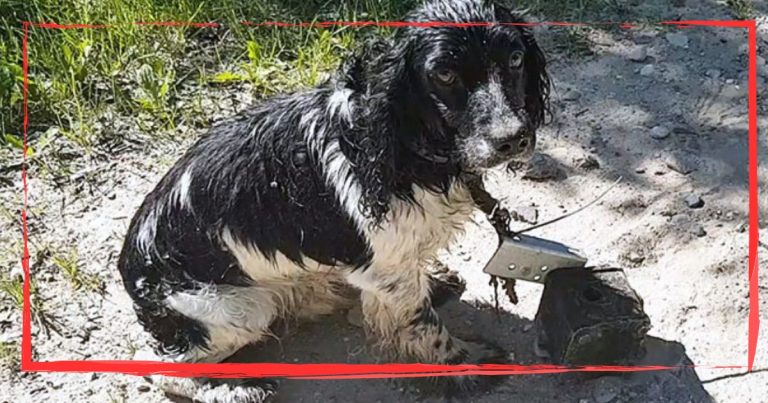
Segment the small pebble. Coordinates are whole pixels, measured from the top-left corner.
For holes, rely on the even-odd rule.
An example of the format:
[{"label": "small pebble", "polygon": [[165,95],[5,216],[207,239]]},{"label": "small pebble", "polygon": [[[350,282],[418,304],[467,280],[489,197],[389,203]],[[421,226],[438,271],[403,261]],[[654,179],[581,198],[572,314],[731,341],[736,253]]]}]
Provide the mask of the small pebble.
[{"label": "small pebble", "polygon": [[137,386],[137,390],[142,393],[146,393],[146,392],[150,391],[150,387],[148,385],[144,384]]},{"label": "small pebble", "polygon": [[644,61],[647,57],[647,50],[646,46],[640,45],[632,49],[628,55],[629,59],[636,62],[640,62]]},{"label": "small pebble", "polygon": [[684,199],[685,204],[690,208],[695,209],[703,207],[705,203],[704,202],[702,198],[699,195],[692,193],[685,196]]},{"label": "small pebble", "polygon": [[559,162],[550,156],[545,154],[537,153],[533,157],[528,163],[525,172],[522,177],[524,179],[536,181],[557,180],[565,179],[567,175],[560,165]]},{"label": "small pebble", "polygon": [[672,45],[678,47],[687,48],[689,40],[687,36],[682,33],[672,32],[665,35],[666,40]]},{"label": "small pebble", "polygon": [[567,90],[563,95],[562,99],[565,101],[575,101],[579,99],[581,95],[578,91],[572,90]]},{"label": "small pebble", "polygon": [[591,155],[584,156],[586,157],[577,158],[576,163],[579,168],[587,170],[591,170],[600,168],[600,163],[595,157]]},{"label": "small pebble", "polygon": [[688,153],[678,152],[674,152],[665,156],[664,161],[666,166],[674,171],[684,175],[688,175],[692,172],[697,170],[699,163],[695,156]]},{"label": "small pebble", "polygon": [[650,64],[647,64],[640,69],[640,74],[643,76],[651,76],[653,73],[654,75],[655,70],[654,66]]},{"label": "small pebble", "polygon": [[635,251],[631,251],[627,256],[627,258],[630,262],[638,264],[643,262],[645,259],[645,257],[637,252]]},{"label": "small pebble", "polygon": [[659,140],[667,138],[670,134],[670,130],[667,128],[663,126],[656,126],[652,128],[650,132],[650,136],[655,139]]}]

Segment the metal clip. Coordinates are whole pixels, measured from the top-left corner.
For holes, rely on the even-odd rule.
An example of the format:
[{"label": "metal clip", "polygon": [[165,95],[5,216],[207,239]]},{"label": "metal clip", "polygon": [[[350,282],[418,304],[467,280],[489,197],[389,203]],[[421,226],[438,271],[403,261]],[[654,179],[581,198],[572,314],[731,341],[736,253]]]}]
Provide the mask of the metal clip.
[{"label": "metal clip", "polygon": [[521,234],[513,237],[502,235],[502,242],[492,258],[487,264],[483,271],[488,274],[504,278],[524,280],[544,284],[547,274],[553,270],[565,268],[582,268],[586,266],[587,260],[579,251],[557,242]]}]

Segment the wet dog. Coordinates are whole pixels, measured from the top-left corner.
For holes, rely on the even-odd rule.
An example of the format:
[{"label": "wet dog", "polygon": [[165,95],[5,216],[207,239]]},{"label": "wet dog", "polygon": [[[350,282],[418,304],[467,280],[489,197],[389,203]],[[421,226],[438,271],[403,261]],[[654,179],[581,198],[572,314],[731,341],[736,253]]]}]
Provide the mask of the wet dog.
[{"label": "wet dog", "polygon": [[[542,124],[547,108],[549,85],[544,56],[519,15],[505,8],[475,0],[430,1],[407,16],[412,26],[399,28],[394,38],[376,41],[350,56],[334,77],[319,87],[267,99],[230,120],[216,125],[187,151],[146,198],[130,224],[118,266],[140,322],[156,343],[153,356],[138,357],[177,362],[218,362],[268,334],[270,325],[279,318],[312,318],[361,301],[366,326],[390,359],[430,363],[476,363],[494,359],[499,352],[483,344],[453,338],[442,324],[430,300],[431,281],[426,268],[437,252],[455,239],[476,208],[463,178],[512,161],[528,159],[534,150],[536,129]],[[201,401],[262,401],[274,392],[274,384],[266,381],[203,382],[187,379],[157,378],[165,390]]]}]

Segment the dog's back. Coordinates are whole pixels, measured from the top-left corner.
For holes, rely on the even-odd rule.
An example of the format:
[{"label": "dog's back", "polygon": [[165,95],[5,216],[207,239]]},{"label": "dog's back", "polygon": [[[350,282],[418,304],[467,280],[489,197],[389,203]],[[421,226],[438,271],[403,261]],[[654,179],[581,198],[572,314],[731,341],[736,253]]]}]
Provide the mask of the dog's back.
[{"label": "dog's back", "polygon": [[[316,90],[271,100],[213,128],[178,161],[146,198],[131,222],[118,264],[126,289],[135,302],[139,319],[161,344],[162,350],[182,352],[195,345],[206,346],[207,330],[196,321],[168,307],[168,298],[181,293],[198,292],[203,289],[253,286],[258,279],[283,275],[278,271],[270,273],[279,260],[286,260],[296,266],[310,264],[363,266],[369,258],[367,245],[352,223],[342,211],[334,190],[321,175],[320,156],[313,154],[307,144],[307,131],[339,132],[333,126],[338,123],[319,114],[309,120],[307,113],[326,109],[331,90]],[[264,261],[263,273],[253,273],[260,268],[252,266],[245,271],[238,262],[238,253],[244,259],[260,258]]]}]

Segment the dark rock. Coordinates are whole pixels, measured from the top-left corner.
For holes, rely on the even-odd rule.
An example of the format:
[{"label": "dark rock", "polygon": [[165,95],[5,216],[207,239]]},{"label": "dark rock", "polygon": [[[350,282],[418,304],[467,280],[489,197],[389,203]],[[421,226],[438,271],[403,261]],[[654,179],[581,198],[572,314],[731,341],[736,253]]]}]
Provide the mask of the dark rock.
[{"label": "dark rock", "polygon": [[686,175],[698,169],[699,162],[695,156],[686,152],[674,152],[666,155],[664,158],[665,165],[669,168],[681,174]]},{"label": "dark rock", "polygon": [[592,170],[600,168],[600,163],[595,157],[591,155],[587,155],[587,156],[576,158],[575,162],[578,167],[582,169],[588,170]]},{"label": "dark rock", "polygon": [[687,206],[694,209],[703,207],[705,203],[704,202],[702,198],[698,195],[694,193],[690,193],[692,194],[689,194],[684,197],[684,201]]},{"label": "dark rock", "polygon": [[537,153],[528,163],[524,174],[522,178],[535,181],[558,180],[566,179],[566,174],[559,162],[550,156],[545,154]]},{"label": "dark rock", "polygon": [[671,219],[671,223],[678,231],[698,237],[702,237],[707,234],[705,230],[702,225],[698,222],[693,220],[689,215],[685,214],[676,214]]}]

